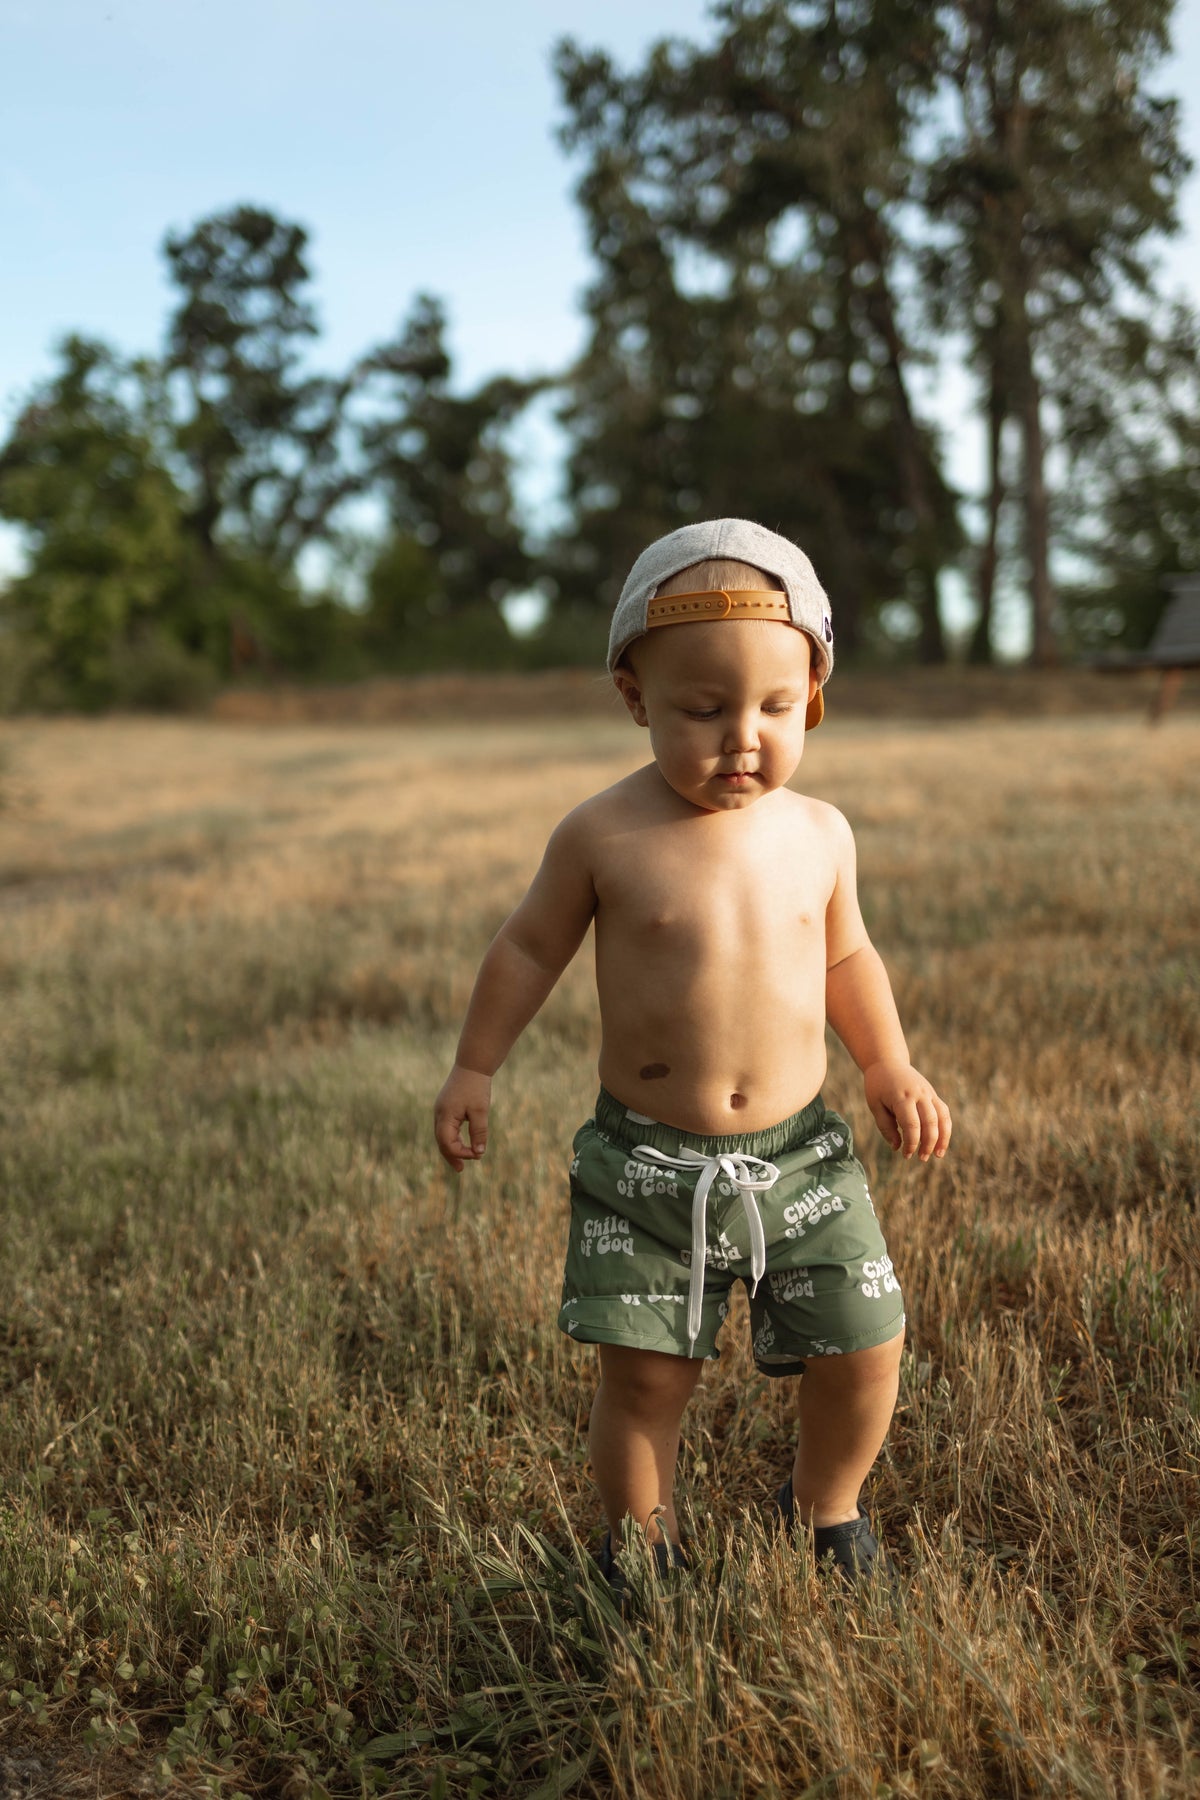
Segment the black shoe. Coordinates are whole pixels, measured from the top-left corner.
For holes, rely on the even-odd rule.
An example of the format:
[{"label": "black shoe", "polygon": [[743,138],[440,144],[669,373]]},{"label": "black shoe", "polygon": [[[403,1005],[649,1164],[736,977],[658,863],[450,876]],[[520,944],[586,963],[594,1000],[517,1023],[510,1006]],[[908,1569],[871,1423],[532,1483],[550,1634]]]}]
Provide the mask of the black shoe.
[{"label": "black shoe", "polygon": [[[606,1535],[598,1560],[600,1570],[623,1612],[628,1603],[629,1591],[627,1579],[617,1560],[610,1531]],[[689,1565],[686,1557],[679,1545],[661,1539],[650,1546],[657,1576],[662,1579],[668,1578],[673,1570],[686,1570]]]},{"label": "black shoe", "polygon": [[[860,1503],[857,1518],[829,1526],[811,1528],[814,1554],[819,1565],[832,1563],[851,1586],[857,1586],[877,1573],[890,1574],[887,1561],[872,1530],[869,1516]],[[774,1507],[786,1531],[793,1537],[798,1529],[790,1475],[775,1497]]]}]

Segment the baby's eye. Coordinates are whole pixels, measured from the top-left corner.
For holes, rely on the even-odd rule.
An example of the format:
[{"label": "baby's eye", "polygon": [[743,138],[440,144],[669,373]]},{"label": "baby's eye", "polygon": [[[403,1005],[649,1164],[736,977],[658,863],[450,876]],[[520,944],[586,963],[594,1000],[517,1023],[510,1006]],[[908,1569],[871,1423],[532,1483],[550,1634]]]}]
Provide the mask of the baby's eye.
[{"label": "baby's eye", "polygon": [[763,708],[765,713],[770,714],[785,714],[791,711],[792,707],[790,703],[769,704]]},{"label": "baby's eye", "polygon": [[700,721],[704,721],[714,719],[718,714],[719,708],[714,708],[706,710],[690,709],[685,709],[686,716],[692,719]]}]

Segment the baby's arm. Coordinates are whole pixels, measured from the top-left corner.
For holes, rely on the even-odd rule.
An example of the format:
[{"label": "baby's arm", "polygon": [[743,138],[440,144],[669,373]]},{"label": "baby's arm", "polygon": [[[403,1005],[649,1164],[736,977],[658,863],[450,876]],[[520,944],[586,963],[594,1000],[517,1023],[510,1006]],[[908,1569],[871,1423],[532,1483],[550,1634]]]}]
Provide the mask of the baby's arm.
[{"label": "baby's arm", "polygon": [[[581,942],[596,906],[582,810],[567,816],[551,836],[540,868],[523,900],[501,928],[481,964],[458,1045],[455,1064],[435,1102],[435,1133],[439,1151],[458,1173],[466,1160],[479,1160],[485,1149],[492,1077],[527,1024],[538,1011]],[[470,1144],[461,1137],[466,1122]]]},{"label": "baby's arm", "polygon": [[850,828],[840,814],[833,814],[837,874],[827,913],[827,957],[826,1002],[828,1020],[862,1071],[867,1102],[881,1132],[893,1149],[901,1150],[906,1158],[916,1153],[922,1161],[945,1154],[951,1135],[950,1112],[927,1079],[912,1066],[886,970],[868,937],[857,899],[855,846]]}]

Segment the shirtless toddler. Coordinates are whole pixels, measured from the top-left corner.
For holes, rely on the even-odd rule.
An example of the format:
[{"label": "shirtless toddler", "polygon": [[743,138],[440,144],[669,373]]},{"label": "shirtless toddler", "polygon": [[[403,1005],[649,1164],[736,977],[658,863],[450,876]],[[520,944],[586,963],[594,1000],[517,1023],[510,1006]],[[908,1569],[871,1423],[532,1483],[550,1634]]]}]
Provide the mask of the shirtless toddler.
[{"label": "shirtless toddler", "polygon": [[819,723],[834,651],[827,599],[806,556],[792,543],[746,520],[717,520],[686,526],[651,545],[634,565],[614,615],[608,664],[629,713],[648,732],[653,762],[577,807],[554,830],[531,888],[495,938],[482,963],[451,1072],[435,1104],[437,1146],[455,1171],[484,1154],[492,1077],[593,925],[602,1035],[597,1110],[576,1135],[571,1173],[571,1229],[559,1324],[578,1341],[597,1343],[601,1376],[588,1431],[592,1469],[611,1528],[601,1563],[619,1586],[613,1539],[627,1514],[646,1530],[661,1564],[681,1558],[673,1489],[682,1414],[726,1314],[733,1279],[749,1288],[754,1360],[767,1375],[798,1374],[799,1447],[774,1505],[789,1529],[812,1528],[816,1549],[852,1575],[868,1571],[878,1548],[858,1496],[894,1411],[904,1324],[902,1298],[846,1123],[821,1103],[827,1019],[863,1071],[867,1103],[885,1140],[906,1157],[944,1156],[950,1139],[950,1113],[929,1082],[912,1066],[885,970],[867,935],[857,901],[853,834],[837,809],[790,789],[810,728]]}]

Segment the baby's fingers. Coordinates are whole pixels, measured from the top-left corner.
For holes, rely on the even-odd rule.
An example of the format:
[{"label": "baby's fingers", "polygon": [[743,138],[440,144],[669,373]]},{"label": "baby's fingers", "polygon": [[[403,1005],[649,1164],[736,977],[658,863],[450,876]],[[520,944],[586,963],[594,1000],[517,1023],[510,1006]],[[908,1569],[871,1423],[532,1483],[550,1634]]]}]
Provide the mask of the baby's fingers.
[{"label": "baby's fingers", "polygon": [[[470,1125],[471,1114],[469,1109],[462,1113],[453,1111],[437,1114],[435,1120],[435,1136],[439,1152],[457,1173],[461,1173],[465,1160],[473,1160],[482,1154],[483,1144],[486,1140],[486,1113],[479,1124]],[[468,1137],[464,1139],[463,1126],[467,1126]]]},{"label": "baby's fingers", "polygon": [[902,1141],[902,1133],[892,1108],[882,1101],[869,1102],[871,1111],[879,1130],[891,1149],[899,1151]]},{"label": "baby's fingers", "polygon": [[938,1140],[938,1120],[932,1101],[922,1097],[901,1094],[890,1106],[881,1101],[873,1111],[881,1131],[891,1147],[907,1159],[919,1153],[923,1160],[931,1154]]},{"label": "baby's fingers", "polygon": [[917,1154],[924,1163],[933,1155],[943,1156],[950,1143],[951,1125],[949,1110],[926,1079],[913,1067],[879,1063],[866,1070],[866,1096],[873,1116],[886,1142],[907,1159]]},{"label": "baby's fingers", "polygon": [[439,1152],[445,1160],[457,1173],[461,1173],[465,1151],[460,1134],[461,1121],[456,1121],[438,1114],[435,1120],[435,1138]]},{"label": "baby's fingers", "polygon": [[461,1069],[457,1064],[434,1102],[435,1138],[441,1155],[459,1174],[467,1160],[478,1160],[483,1154],[486,1143],[491,1084],[490,1077],[471,1070]]},{"label": "baby's fingers", "polygon": [[931,1094],[919,1096],[917,1103],[920,1120],[920,1137],[918,1149],[921,1162],[927,1161],[937,1148],[941,1138],[941,1121],[938,1109],[940,1104],[935,1095]]},{"label": "baby's fingers", "polygon": [[921,1162],[928,1161],[932,1155],[943,1156],[950,1142],[951,1126],[949,1110],[937,1095],[931,1091],[916,1098],[915,1107],[919,1123],[916,1141],[910,1144],[909,1133],[905,1134],[904,1153],[906,1157],[918,1152]]},{"label": "baby's fingers", "polygon": [[488,1133],[488,1109],[484,1107],[468,1106],[466,1114],[467,1135],[471,1147],[469,1153],[475,1159],[482,1157],[486,1148]]},{"label": "baby's fingers", "polygon": [[899,1148],[904,1158],[908,1159],[922,1149],[926,1126],[926,1122],[921,1110],[922,1102],[910,1096],[904,1096],[894,1109],[900,1136]]}]

